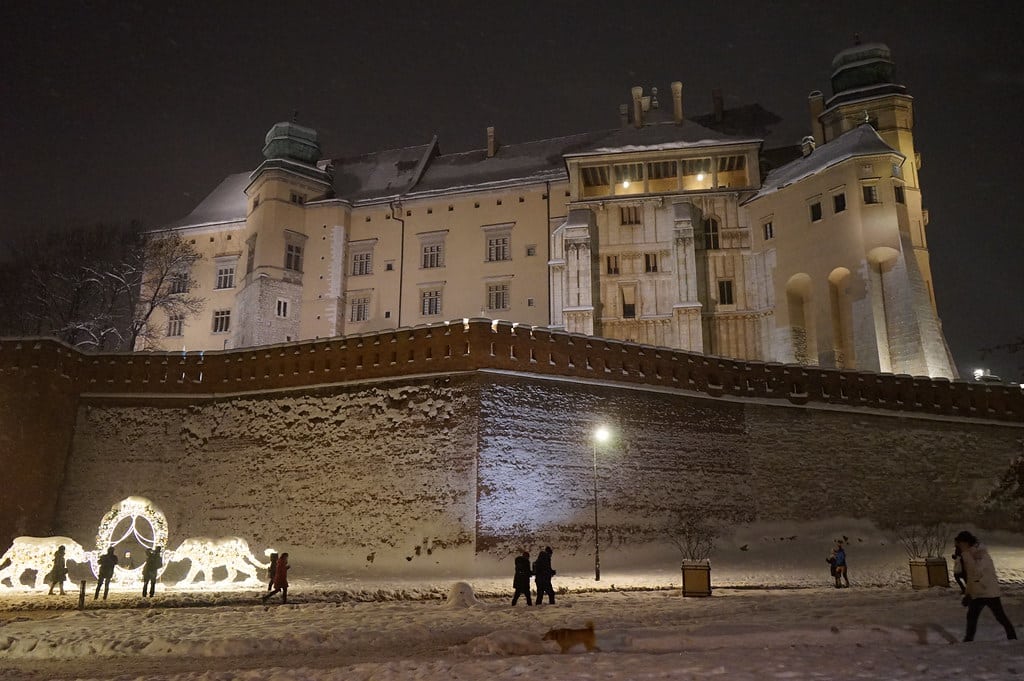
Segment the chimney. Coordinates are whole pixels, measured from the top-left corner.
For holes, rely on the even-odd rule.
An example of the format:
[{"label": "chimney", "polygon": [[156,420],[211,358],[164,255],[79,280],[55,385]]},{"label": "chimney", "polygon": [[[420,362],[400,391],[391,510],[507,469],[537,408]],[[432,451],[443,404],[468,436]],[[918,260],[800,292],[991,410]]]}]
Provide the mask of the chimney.
[{"label": "chimney", "polygon": [[724,114],[724,106],[722,90],[716,87],[712,92],[713,105],[714,111],[714,120],[717,122],[722,122]]},{"label": "chimney", "polygon": [[633,121],[634,127],[639,128],[643,125],[642,97],[643,89],[639,86],[634,86],[631,90],[633,106]]},{"label": "chimney", "polygon": [[801,152],[803,157],[809,156],[814,150],[816,146],[815,139],[813,136],[805,136],[801,142]]},{"label": "chimney", "polygon": [[671,88],[673,103],[673,116],[675,124],[681,124],[683,120],[682,91],[682,82],[676,81],[671,83]]},{"label": "chimney", "polygon": [[491,158],[495,156],[498,146],[495,135],[495,126],[489,126],[486,128],[487,140],[487,158]]},{"label": "chimney", "polygon": [[623,128],[628,126],[629,119],[629,115],[628,113],[629,109],[628,105],[624,104],[619,104],[619,114],[620,124]]},{"label": "chimney", "polygon": [[815,90],[809,93],[808,97],[810,112],[811,134],[816,144],[825,144],[824,131],[821,119],[824,107],[823,100],[823,95],[821,91]]}]

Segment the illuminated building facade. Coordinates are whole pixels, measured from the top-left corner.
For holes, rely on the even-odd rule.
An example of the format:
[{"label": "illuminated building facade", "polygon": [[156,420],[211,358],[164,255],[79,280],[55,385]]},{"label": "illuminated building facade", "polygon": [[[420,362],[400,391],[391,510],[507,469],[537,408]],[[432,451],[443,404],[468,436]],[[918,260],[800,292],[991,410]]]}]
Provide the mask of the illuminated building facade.
[{"label": "illuminated building facade", "polygon": [[161,228],[192,241],[204,258],[189,275],[206,306],[198,317],[153,320],[164,333],[161,349],[223,349],[356,334],[467,317],[485,317],[728,357],[931,376],[956,377],[935,308],[913,132],[913,99],[893,79],[889,48],[874,43],[844,50],[833,60],[832,97],[810,94],[811,132],[800,147],[773,148],[764,122],[772,116],[757,106],[726,110],[719,95],[712,114],[691,118],[684,113],[682,84],[673,82],[668,98],[636,87],[616,129],[501,146],[489,127],[485,149],[444,154],[436,137],[424,145],[341,158],[324,158],[315,130],[293,123],[278,123],[267,133],[263,162],[256,170],[229,176],[186,218]]}]

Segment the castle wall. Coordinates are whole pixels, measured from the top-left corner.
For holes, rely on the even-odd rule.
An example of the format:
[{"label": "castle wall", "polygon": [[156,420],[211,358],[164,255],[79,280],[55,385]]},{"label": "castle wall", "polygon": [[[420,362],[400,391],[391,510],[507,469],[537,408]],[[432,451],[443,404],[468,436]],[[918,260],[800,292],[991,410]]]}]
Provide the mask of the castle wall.
[{"label": "castle wall", "polygon": [[606,422],[617,436],[596,450],[603,549],[609,563],[628,561],[635,546],[659,540],[678,515],[701,514],[731,527],[762,521],[812,521],[841,516],[879,524],[940,514],[950,520],[983,520],[1012,530],[1017,498],[1004,498],[1007,513],[993,515],[992,493],[1013,479],[1024,417],[1019,388],[742,362],[475,320],[454,324],[226,353],[85,355],[51,341],[0,341],[3,435],[4,501],[19,511],[2,515],[2,533],[68,534],[89,547],[98,522],[111,505],[130,495],[146,495],[166,512],[174,545],[189,535],[242,535],[258,549],[296,547],[337,567],[395,569],[462,568],[475,557],[504,556],[524,542],[543,541],[584,560],[593,546],[593,427]]}]

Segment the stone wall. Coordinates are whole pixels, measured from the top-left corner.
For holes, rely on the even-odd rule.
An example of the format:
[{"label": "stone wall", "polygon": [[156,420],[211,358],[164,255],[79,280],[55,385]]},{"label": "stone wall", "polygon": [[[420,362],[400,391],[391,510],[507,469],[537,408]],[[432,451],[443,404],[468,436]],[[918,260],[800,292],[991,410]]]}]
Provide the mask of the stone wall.
[{"label": "stone wall", "polygon": [[[1007,387],[726,360],[592,338],[473,321],[331,340],[200,355],[169,353],[85,355],[50,341],[0,341],[0,412],[5,476],[0,535],[64,533],[88,545],[99,520],[112,504],[130,495],[146,495],[164,509],[175,537],[239,534],[262,546],[300,546],[354,567],[387,561],[422,566],[479,555],[504,555],[524,542],[542,541],[585,555],[593,539],[594,426],[610,424],[617,436],[596,451],[602,546],[626,556],[631,547],[661,538],[680,515],[698,513],[731,526],[758,521],[807,521],[843,515],[880,525],[942,509],[950,520],[978,519],[1021,452],[1021,391]],[[994,524],[1015,530],[1004,517],[989,515]]]}]

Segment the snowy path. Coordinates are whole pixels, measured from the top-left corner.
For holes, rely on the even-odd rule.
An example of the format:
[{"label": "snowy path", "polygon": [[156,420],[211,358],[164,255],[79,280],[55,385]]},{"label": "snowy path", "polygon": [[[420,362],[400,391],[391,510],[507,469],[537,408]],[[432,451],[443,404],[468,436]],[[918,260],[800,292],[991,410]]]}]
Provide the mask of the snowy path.
[{"label": "snowy path", "polygon": [[[0,610],[0,679],[90,678],[203,680],[222,679],[509,679],[528,677],[559,679],[872,679],[991,680],[1024,675],[1024,644],[1006,641],[989,613],[983,614],[977,642],[951,645],[962,637],[964,611],[952,590],[913,591],[897,587],[857,589],[719,590],[709,599],[684,599],[670,591],[566,593],[555,607],[511,608],[506,599],[486,598],[465,609],[441,601],[323,602],[265,606],[240,604],[183,607],[180,598],[169,593],[152,608],[124,594],[113,604],[133,607],[41,612],[30,610],[32,598],[48,604],[44,596],[22,597],[17,610]],[[588,620],[595,621],[601,653],[574,652],[559,656],[556,645],[540,641],[548,627],[580,627]],[[1024,624],[1024,588],[1012,586],[1003,600],[1017,626]]]}]

